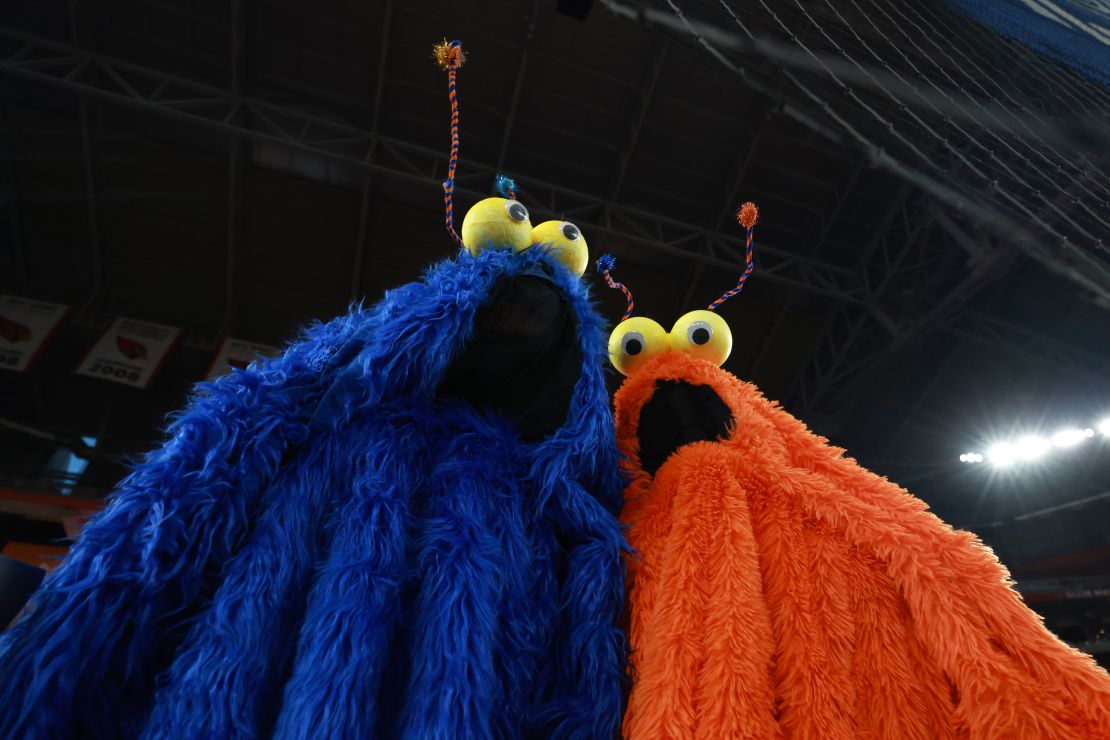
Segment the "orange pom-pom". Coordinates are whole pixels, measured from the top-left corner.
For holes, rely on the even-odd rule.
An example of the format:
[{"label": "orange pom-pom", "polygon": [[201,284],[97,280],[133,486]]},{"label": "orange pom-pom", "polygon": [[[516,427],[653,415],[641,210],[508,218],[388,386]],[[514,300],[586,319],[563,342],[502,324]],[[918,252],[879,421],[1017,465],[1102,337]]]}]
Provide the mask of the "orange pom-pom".
[{"label": "orange pom-pom", "polygon": [[745,229],[749,229],[753,228],[758,218],[758,208],[753,202],[744,202],[741,206],[737,213],[737,220]]},{"label": "orange pom-pom", "polygon": [[466,58],[462,50],[461,43],[449,42],[445,39],[440,43],[436,44],[433,48],[433,55],[439,65],[443,70],[447,71],[451,62],[455,60],[456,68],[460,67],[465,63]]}]

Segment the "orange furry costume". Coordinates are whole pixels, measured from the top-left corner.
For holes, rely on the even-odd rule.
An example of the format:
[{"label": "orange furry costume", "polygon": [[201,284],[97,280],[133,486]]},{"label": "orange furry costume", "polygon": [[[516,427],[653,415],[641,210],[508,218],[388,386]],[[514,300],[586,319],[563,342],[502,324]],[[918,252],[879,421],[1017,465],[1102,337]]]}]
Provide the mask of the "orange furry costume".
[{"label": "orange furry costume", "polygon": [[[1022,602],[997,558],[970,533],[951,529],[905,490],[864,469],[745,383],[705,360],[669,350],[633,371],[616,396],[617,439],[633,470],[623,515],[636,556],[630,559],[633,688],[624,725],[624,736],[638,740],[653,738],[1110,738],[1110,677],[1087,656],[1061,643]],[[681,445],[651,476],[640,467],[641,412],[667,379],[710,388],[732,415],[728,438]]]}]

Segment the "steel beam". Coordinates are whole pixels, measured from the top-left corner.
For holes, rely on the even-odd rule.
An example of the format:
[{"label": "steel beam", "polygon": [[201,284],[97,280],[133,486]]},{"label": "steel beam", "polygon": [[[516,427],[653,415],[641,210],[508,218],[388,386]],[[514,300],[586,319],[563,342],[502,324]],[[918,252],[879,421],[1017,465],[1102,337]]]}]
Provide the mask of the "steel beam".
[{"label": "steel beam", "polygon": [[976,342],[1011,353],[1017,358],[1038,361],[1093,382],[1104,383],[1110,376],[1110,361],[1105,354],[1099,354],[1063,341],[1048,333],[1041,332],[991,316],[969,311],[962,311],[942,329],[945,333]]},{"label": "steel beam", "polygon": [[[333,120],[281,107],[229,91],[10,30],[0,29],[0,71],[92,98],[114,102],[234,136],[308,152],[365,173],[429,186],[438,192],[447,159],[447,154],[379,135],[373,124],[370,132]],[[741,255],[737,236],[618,204],[595,195],[519,177],[535,204],[528,204],[537,214],[570,215],[588,232],[612,235],[631,244],[733,274]],[[897,269],[898,258],[882,240],[896,237],[886,234],[875,242],[882,245],[881,260],[859,273],[760,244],[761,279],[844,300],[852,319],[863,309],[866,320],[887,341],[906,332],[881,305],[884,284]],[[1091,368],[1092,359],[1051,341],[981,316],[968,323],[960,312],[945,329],[1074,368]],[[485,197],[497,167],[467,161],[457,192],[473,198]],[[841,369],[822,367],[818,374],[828,388],[845,376],[846,362],[853,364],[833,342]],[[887,218],[901,217],[902,243],[912,230],[905,207],[896,200]],[[847,338],[854,344],[849,320]]]},{"label": "steel beam", "polygon": [[[241,138],[234,138],[229,141],[228,160],[228,191],[225,278],[225,310],[221,334],[233,334],[235,330],[235,284],[238,250],[243,228],[244,185],[243,176],[245,157],[245,141]],[[229,11],[229,81],[231,94],[240,97],[243,93],[246,38],[244,0],[231,0]],[[244,125],[242,108],[233,123]]]},{"label": "steel beam", "polygon": [[[890,317],[876,302],[881,301],[885,290],[897,276],[903,264],[917,248],[917,238],[934,223],[930,215],[934,207],[927,202],[919,208],[921,214],[911,214],[902,202],[895,209],[896,219],[878,240],[874,258],[862,264],[866,305],[843,305],[835,314],[806,366],[787,395],[788,401],[800,402],[802,412],[809,418],[837,384],[845,379],[859,367],[853,360],[860,356],[871,357],[876,344],[882,345],[894,331]],[[854,349],[864,338],[870,342],[862,352]]]},{"label": "steel beam", "polygon": [[104,256],[102,252],[102,243],[100,227],[99,206],[93,162],[93,136],[90,123],[89,102],[83,98],[80,102],[80,123],[87,223],[89,232],[89,243],[92,262],[92,288],[87,305],[91,305],[104,296],[106,279],[103,267]]},{"label": "steel beam", "polygon": [[[857,315],[844,335],[832,330],[827,336],[829,351],[824,355],[818,355],[798,392],[807,416],[820,410],[831,431],[843,422],[875,378],[911,343],[960,320],[961,309],[979,290],[1008,271],[1016,258],[986,243],[977,248],[969,267],[963,253],[949,248],[951,230],[960,228],[951,220],[945,227],[935,227],[937,211],[930,206],[920,223],[908,231],[905,211],[900,211],[904,218],[894,224],[894,232],[884,237],[876,254],[878,281],[869,293],[866,312],[846,305],[841,316]],[[894,304],[895,300],[885,294],[894,291],[899,304],[897,316],[889,314],[881,306]],[[891,240],[904,241],[891,258]],[[969,244],[972,238],[964,233],[958,240]]]},{"label": "steel beam", "polygon": [[0,190],[0,214],[4,214],[2,219],[7,228],[7,236],[13,263],[16,284],[20,293],[27,294],[29,287],[29,278],[27,254],[20,218],[20,212],[17,182],[16,163],[12,155],[13,146],[9,146],[6,141],[3,147],[4,165],[2,174],[3,180]]},{"label": "steel beam", "polygon": [[731,170],[736,173],[730,186],[724,189],[726,193],[715,228],[719,230],[723,229],[726,223],[734,218],[738,205],[739,193],[758,147],[765,133],[769,118],[765,113],[762,119],[762,124],[759,129],[737,158],[736,166]]},{"label": "steel beam", "polygon": [[[815,258],[821,252],[825,242],[843,207],[851,196],[860,176],[867,165],[867,160],[863,157],[857,161],[847,185],[837,193],[836,203],[832,215],[827,217],[822,214],[823,230],[807,254],[808,258]],[[761,344],[749,371],[753,378],[758,377],[758,373],[770,352],[789,312],[798,300],[796,294],[790,294],[779,311],[772,327]],[[762,136],[762,127],[755,140]]]},{"label": "steel beam", "polygon": [[[909,184],[903,184],[902,188],[891,199],[888,207],[868,243],[864,248],[855,270],[856,274],[863,274],[866,280],[866,273],[864,269],[886,236],[889,229],[895,218],[904,213],[906,202],[910,196],[912,189]],[[797,395],[806,374],[822,349],[822,344],[837,320],[841,318],[843,307],[836,307],[829,313],[820,337],[814,344],[807,357],[799,366],[789,385],[783,400],[788,401]]]},{"label": "steel beam", "polygon": [[525,31],[521,46],[520,55],[512,95],[495,167],[499,171],[503,170],[516,120],[519,103],[523,88],[523,83],[529,61],[529,46],[533,35],[540,4],[538,0],[533,0],[526,19]]},{"label": "steel beam", "polygon": [[[393,0],[386,0],[383,10],[377,72],[366,164],[374,163],[379,143],[379,136],[382,102],[386,80],[385,76],[393,12]],[[362,274],[369,229],[369,212],[373,188],[373,173],[368,171],[363,176],[356,241],[349,298],[352,302],[358,300],[361,294]]]},{"label": "steel beam", "polygon": [[832,212],[828,217],[822,216],[823,225],[822,230],[810,253],[810,257],[816,257],[822,250],[830,232],[840,215],[843,208],[853,193],[860,177],[867,166],[866,159],[861,158],[856,164],[847,184],[841,189],[835,190],[835,204]]},{"label": "steel beam", "polygon": [[637,113],[627,138],[628,142],[624,152],[620,156],[617,172],[609,193],[609,200],[616,201],[624,184],[630,162],[635,153],[639,138],[649,110],[655,95],[659,79],[669,51],[669,45],[664,39],[656,42],[651,53],[653,60],[648,83],[644,90],[640,94]]},{"label": "steel beam", "polygon": [[[909,344],[938,331],[964,336],[1025,356],[1065,367],[1076,376],[1095,377],[1110,370],[1110,359],[1071,346],[1036,332],[967,310],[966,303],[983,288],[1007,274],[1017,259],[1015,252],[1001,249],[989,242],[977,243],[950,220],[942,226],[938,219],[933,238],[952,235],[954,230],[962,232],[954,241],[962,243],[972,255],[969,266],[963,266],[963,253],[947,248],[948,238],[924,247],[924,255],[902,270],[895,265],[890,274],[892,278],[901,277],[900,283],[917,286],[918,301],[901,308],[905,318],[888,317],[883,327],[872,329],[869,336],[865,325],[857,327],[860,333],[849,341],[868,335],[865,351],[838,355],[839,366],[835,374],[822,376],[816,391],[802,390],[808,411],[831,392],[836,398],[822,405],[822,412],[831,413],[833,424],[842,422],[872,382]],[[950,262],[957,256],[959,264],[947,264],[928,259],[929,246]],[[882,294],[882,285],[871,304],[873,308],[889,301]],[[893,440],[897,427],[888,435]]]},{"label": "steel beam", "polygon": [[[369,161],[370,133],[341,122],[230,93],[226,90],[7,29],[0,29],[0,71],[40,83],[139,109],[239,137],[281,145],[319,155],[361,171],[440,188],[448,154],[391,138],[379,137],[374,161]],[[519,176],[523,191],[542,204],[529,207],[548,218],[576,212],[575,220],[587,233],[608,234],[657,252],[694,260],[734,274],[740,251],[735,233],[721,233],[575,190]],[[851,301],[862,301],[862,291],[852,271],[805,258],[767,244],[761,244],[761,279]],[[475,198],[485,197],[497,168],[467,160],[456,193]],[[729,258],[706,255],[688,246],[702,238]],[[249,125],[235,123],[241,110]]]},{"label": "steel beam", "polygon": [[[691,264],[686,277],[680,285],[686,285],[684,292],[683,290],[681,301],[678,307],[680,314],[684,313],[690,309],[693,296],[700,283],[705,266],[703,262],[696,262]],[[707,244],[703,247],[709,254],[711,249],[710,245]]]}]

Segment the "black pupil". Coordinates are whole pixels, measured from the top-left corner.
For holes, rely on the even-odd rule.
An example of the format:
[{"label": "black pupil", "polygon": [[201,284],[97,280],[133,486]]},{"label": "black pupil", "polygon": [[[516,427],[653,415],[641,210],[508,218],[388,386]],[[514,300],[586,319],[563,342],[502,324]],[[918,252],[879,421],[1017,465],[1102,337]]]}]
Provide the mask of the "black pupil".
[{"label": "black pupil", "polygon": [[565,238],[572,241],[579,238],[580,234],[576,226],[568,223],[563,226],[562,230]]},{"label": "black pupil", "polygon": [[527,211],[522,205],[515,203],[509,206],[509,214],[512,219],[519,222],[523,222],[527,217]]},{"label": "black pupil", "polygon": [[643,349],[642,343],[639,339],[633,338],[628,338],[625,343],[625,353],[631,356],[638,355]]},{"label": "black pupil", "polygon": [[704,327],[697,327],[692,334],[692,340],[695,345],[705,345],[710,339],[710,333],[708,329]]}]

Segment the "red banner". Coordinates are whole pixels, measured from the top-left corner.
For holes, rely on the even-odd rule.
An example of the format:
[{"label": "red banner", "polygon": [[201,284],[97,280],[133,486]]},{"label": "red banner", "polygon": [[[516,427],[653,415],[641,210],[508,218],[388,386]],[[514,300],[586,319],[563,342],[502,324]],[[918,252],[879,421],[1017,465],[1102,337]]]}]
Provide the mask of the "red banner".
[{"label": "red banner", "polygon": [[65,305],[8,295],[0,295],[0,368],[23,373],[31,369],[50,339],[58,329],[69,308]]}]

